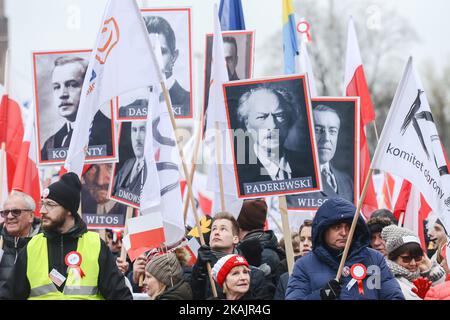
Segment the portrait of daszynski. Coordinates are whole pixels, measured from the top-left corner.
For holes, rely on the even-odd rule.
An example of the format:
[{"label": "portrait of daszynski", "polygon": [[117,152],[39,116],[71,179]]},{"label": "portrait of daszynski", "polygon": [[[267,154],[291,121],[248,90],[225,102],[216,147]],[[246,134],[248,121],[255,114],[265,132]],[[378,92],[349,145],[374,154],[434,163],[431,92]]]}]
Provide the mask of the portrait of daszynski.
[{"label": "portrait of daszynski", "polygon": [[292,76],[260,80],[245,80],[224,84],[225,97],[233,154],[239,197],[244,198],[248,197],[287,194],[320,190],[318,174],[317,152],[315,148],[311,108],[306,88],[304,76]]},{"label": "portrait of daszynski", "polygon": [[[39,159],[39,164],[61,164],[65,161],[74,130],[80,104],[83,83],[88,65],[91,50],[79,50],[67,52],[33,52],[35,94],[36,124],[38,133]],[[110,162],[116,160],[116,150],[113,142],[114,132],[114,123],[112,105],[108,102],[94,114],[89,130],[89,138],[86,161],[98,161]]]}]

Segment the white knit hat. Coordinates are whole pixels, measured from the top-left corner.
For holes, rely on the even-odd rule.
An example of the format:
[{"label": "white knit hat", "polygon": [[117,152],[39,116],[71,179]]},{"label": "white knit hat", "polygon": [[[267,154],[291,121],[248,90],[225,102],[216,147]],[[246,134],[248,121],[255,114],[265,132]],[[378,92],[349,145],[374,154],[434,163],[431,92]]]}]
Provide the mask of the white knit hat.
[{"label": "white knit hat", "polygon": [[416,243],[420,245],[420,241],[418,237],[411,230],[394,225],[390,225],[383,228],[381,234],[382,238],[386,243],[386,249],[389,254],[398,248],[408,243]]}]

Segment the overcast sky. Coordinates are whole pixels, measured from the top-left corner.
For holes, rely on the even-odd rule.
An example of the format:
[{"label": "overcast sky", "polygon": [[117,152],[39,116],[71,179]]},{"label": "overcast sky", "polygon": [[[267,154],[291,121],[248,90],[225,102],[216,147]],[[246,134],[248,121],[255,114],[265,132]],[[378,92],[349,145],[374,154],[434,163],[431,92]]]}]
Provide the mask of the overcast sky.
[{"label": "overcast sky", "polygon": [[[18,90],[17,94],[22,102],[32,98],[32,76],[31,51],[38,51],[72,49],[92,49],[101,22],[106,0],[6,0],[6,14],[9,20],[9,36],[12,64],[11,81]],[[424,61],[432,59],[439,67],[448,64],[450,55],[450,20],[447,16],[450,11],[450,0],[398,0],[394,1],[382,0],[375,0],[370,3],[378,10],[381,24],[388,30],[388,26],[383,25],[383,11],[388,6],[396,6],[401,14],[408,18],[421,40],[420,44],[413,44],[405,53],[405,59],[410,54],[414,55],[420,68]],[[259,77],[264,75],[264,65],[261,65],[266,39],[276,33],[280,35],[279,47],[281,51],[281,0],[242,0],[247,29],[256,30],[255,76]],[[203,66],[204,34],[213,31],[213,4],[220,1],[208,0],[143,0],[137,2],[141,7],[188,6],[193,8],[194,87],[198,92]],[[317,0],[318,5],[325,3],[329,0]],[[301,8],[296,8],[296,12],[301,12]],[[340,5],[337,0],[334,5]]]}]

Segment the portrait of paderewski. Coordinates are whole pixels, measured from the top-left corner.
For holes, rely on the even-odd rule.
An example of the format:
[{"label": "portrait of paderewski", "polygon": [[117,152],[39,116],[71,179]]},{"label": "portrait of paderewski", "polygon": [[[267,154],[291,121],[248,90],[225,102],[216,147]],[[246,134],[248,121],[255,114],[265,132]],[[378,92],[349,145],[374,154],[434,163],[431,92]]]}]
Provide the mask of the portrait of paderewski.
[{"label": "portrait of paderewski", "polygon": [[357,196],[355,188],[356,171],[358,167],[359,160],[357,143],[358,137],[358,130],[357,120],[359,116],[358,100],[353,98],[317,98],[312,100],[315,131],[319,162],[319,169],[321,174],[322,184],[322,191],[319,192],[288,196],[288,205],[290,209],[300,208],[311,209],[319,207],[328,199],[336,197],[341,197],[355,204]]},{"label": "portrait of paderewski", "polygon": [[[267,81],[263,81],[225,85],[226,97],[230,128],[234,130],[233,139],[234,158],[240,195],[271,194],[291,193],[317,189],[317,165],[315,161],[315,151],[311,142],[312,130],[312,119],[308,114],[303,87],[303,80],[294,78],[288,80],[284,79]],[[300,179],[306,179],[305,183],[297,183]],[[284,184],[272,183],[275,181],[284,181]],[[296,141],[301,141],[301,145]],[[291,181],[296,183],[287,183]]]},{"label": "portrait of paderewski", "polygon": [[[84,79],[88,65],[88,61],[80,55],[72,54],[65,54],[52,59],[51,71],[46,71],[50,74],[47,77],[52,85],[47,86],[51,89],[51,94],[46,93],[48,97],[52,97],[46,101],[49,105],[44,107],[46,111],[54,110],[58,117],[50,116],[57,121],[48,124],[46,128],[46,133],[41,126],[39,133],[49,136],[42,145],[40,155],[41,161],[54,160],[64,161],[71,141],[75,122],[78,112],[82,88]],[[94,116],[93,120],[90,127],[89,142],[89,147],[95,146],[100,147],[100,151],[94,155],[107,157],[113,155],[113,145],[112,138],[114,129],[111,121],[100,109]],[[40,120],[37,125],[39,126],[44,117],[44,111],[41,111],[43,107],[40,102],[44,102],[43,98],[38,97],[37,104],[38,116]],[[36,82],[38,95],[43,94],[44,88],[44,84]],[[57,125],[63,122],[62,126],[58,129]],[[44,66],[38,66],[43,70]],[[50,53],[49,55],[55,55],[55,53]]]}]

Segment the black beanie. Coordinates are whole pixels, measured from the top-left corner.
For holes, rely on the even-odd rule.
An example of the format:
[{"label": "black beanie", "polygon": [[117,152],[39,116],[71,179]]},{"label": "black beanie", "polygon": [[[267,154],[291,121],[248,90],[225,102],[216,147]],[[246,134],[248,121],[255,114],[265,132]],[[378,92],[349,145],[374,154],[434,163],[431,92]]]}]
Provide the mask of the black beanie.
[{"label": "black beanie", "polygon": [[245,200],[244,202],[237,221],[241,229],[246,231],[250,231],[254,230],[263,229],[264,227],[267,215],[267,205],[265,201],[261,199],[257,199],[253,200]]},{"label": "black beanie", "polygon": [[61,176],[60,180],[48,186],[48,188],[43,191],[43,198],[49,199],[53,200],[71,212],[74,216],[74,217],[78,216],[78,210],[80,203],[81,183],[78,175],[72,172],[70,172]]}]

